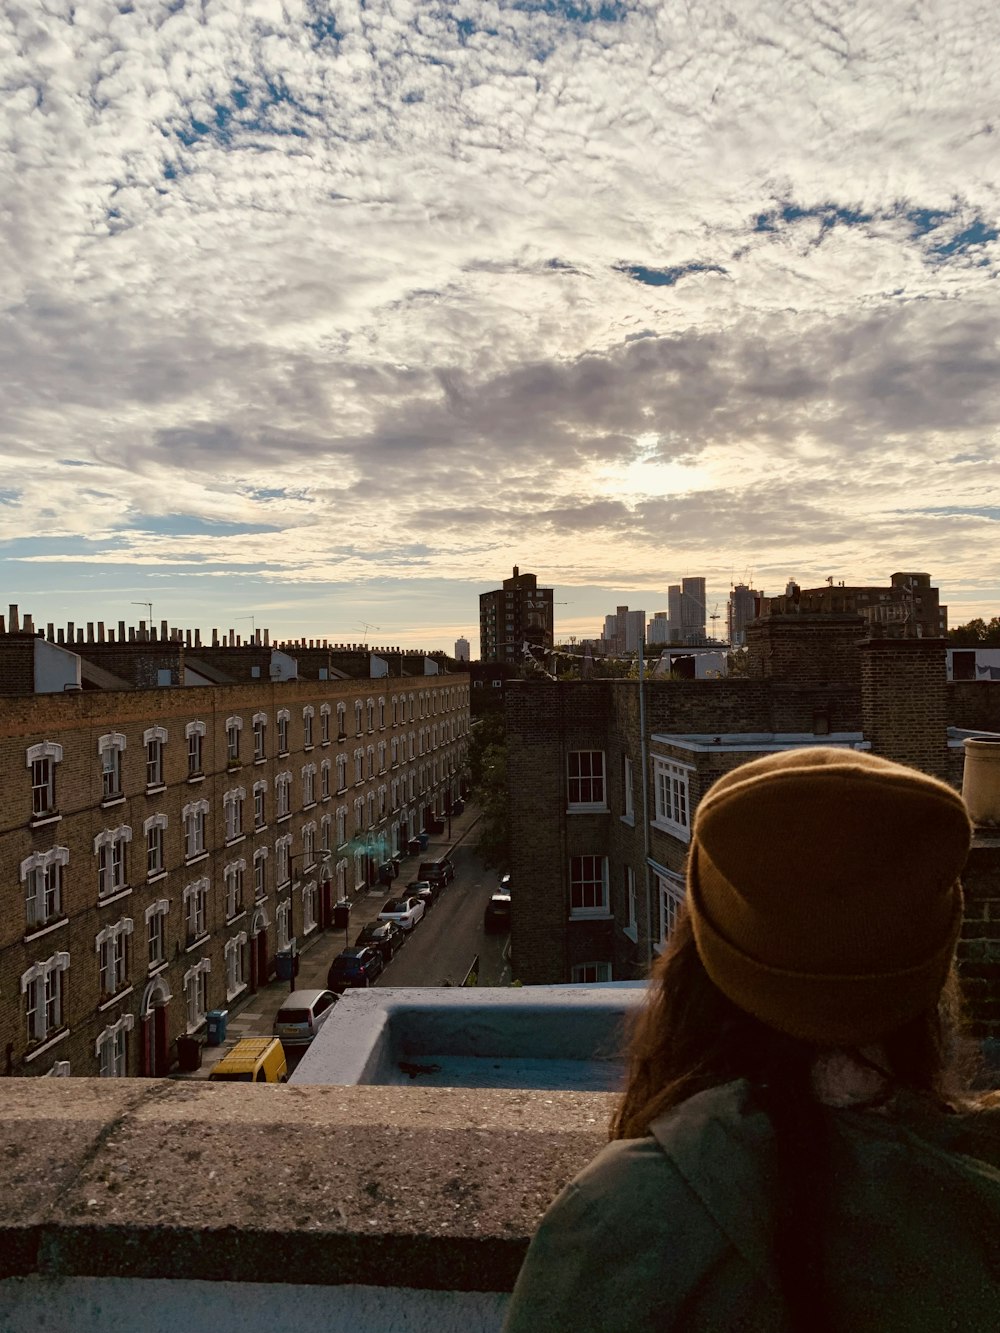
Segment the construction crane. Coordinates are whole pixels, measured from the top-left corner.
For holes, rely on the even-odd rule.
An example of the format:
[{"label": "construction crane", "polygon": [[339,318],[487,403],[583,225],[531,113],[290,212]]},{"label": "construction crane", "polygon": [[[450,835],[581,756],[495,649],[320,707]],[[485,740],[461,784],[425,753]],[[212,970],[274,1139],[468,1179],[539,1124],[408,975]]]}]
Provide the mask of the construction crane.
[{"label": "construction crane", "polygon": [[713,622],[712,629],[712,635],[711,637],[713,642],[717,642],[716,633],[716,627],[715,622],[720,618],[719,605],[717,602],[709,618]]}]

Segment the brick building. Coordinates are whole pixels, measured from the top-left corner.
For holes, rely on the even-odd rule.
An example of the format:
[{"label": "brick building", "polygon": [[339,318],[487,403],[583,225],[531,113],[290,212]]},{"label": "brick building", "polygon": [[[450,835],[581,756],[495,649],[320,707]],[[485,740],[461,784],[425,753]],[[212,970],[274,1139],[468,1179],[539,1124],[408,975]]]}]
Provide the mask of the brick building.
[{"label": "brick building", "polygon": [[501,588],[480,595],[480,659],[483,663],[494,662],[518,663],[523,660],[523,645],[528,644],[533,647],[551,648],[553,641],[554,591],[550,588],[538,588],[535,573],[522,573],[514,565],[512,577],[504,580]]},{"label": "brick building", "polygon": [[[818,743],[868,749],[961,785],[963,730],[1000,732],[1000,684],[989,681],[948,683],[942,638],[863,638],[866,622],[855,614],[796,614],[763,617],[747,626],[747,675],[702,680],[662,679],[616,680],[511,682],[507,689],[507,741],[513,884],[512,958],[515,976],[527,984],[639,979],[665,941],[683,896],[685,863],[693,815],[702,796],[717,776],[763,753]],[[1000,898],[1000,885],[978,889],[979,899]],[[992,959],[1000,965],[1000,925]]]},{"label": "brick building", "polygon": [[[116,644],[120,655],[99,671],[119,684],[115,689],[71,682],[60,692],[11,691],[14,674],[33,670],[38,639],[29,624],[0,635],[0,660],[8,695],[0,705],[0,770],[5,775],[0,830],[0,871],[7,904],[0,923],[0,1037],[7,1074],[165,1074],[174,1063],[176,1037],[201,1030],[207,1010],[224,1007],[274,974],[276,956],[330,923],[333,903],[377,881],[379,865],[458,796],[468,743],[469,693],[467,676],[436,674],[352,679],[268,678],[178,688],[191,662],[186,643]],[[157,673],[170,670],[172,684],[156,684]]]},{"label": "brick building", "polygon": [[931,576],[926,573],[897,572],[891,575],[889,585],[846,586],[831,579],[819,588],[802,589],[792,580],[782,595],[761,599],[761,614],[860,614],[874,633],[934,638],[947,634],[947,608],[939,604],[939,590],[931,584]]}]

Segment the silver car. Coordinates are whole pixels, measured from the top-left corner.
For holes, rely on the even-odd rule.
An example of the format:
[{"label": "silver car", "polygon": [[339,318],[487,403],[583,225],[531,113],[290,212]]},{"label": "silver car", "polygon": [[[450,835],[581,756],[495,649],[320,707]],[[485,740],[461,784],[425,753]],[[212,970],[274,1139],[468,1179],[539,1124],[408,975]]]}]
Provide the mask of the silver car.
[{"label": "silver car", "polygon": [[378,916],[378,920],[389,920],[394,921],[405,931],[409,932],[424,915],[426,910],[424,901],[418,896],[388,900]]},{"label": "silver car", "polygon": [[309,1045],[332,1012],[339,997],[329,990],[296,990],[287,996],[274,1021],[273,1034],[280,1039],[283,1047],[303,1047]]}]

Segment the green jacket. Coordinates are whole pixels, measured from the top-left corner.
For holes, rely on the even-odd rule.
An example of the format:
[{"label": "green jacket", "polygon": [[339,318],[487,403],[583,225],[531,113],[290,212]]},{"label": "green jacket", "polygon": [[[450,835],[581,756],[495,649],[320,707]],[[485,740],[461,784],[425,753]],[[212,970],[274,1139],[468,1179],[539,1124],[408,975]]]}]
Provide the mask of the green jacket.
[{"label": "green jacket", "polygon": [[[508,1309],[504,1333],[642,1333],[646,1330],[777,1333],[786,1325],[768,1242],[772,1232],[773,1138],[770,1119],[754,1102],[748,1084],[739,1081],[699,1094],[653,1124],[649,1138],[614,1141],[555,1199],[532,1242]],[[859,1111],[829,1110],[834,1170],[832,1210],[826,1241],[828,1310],[833,1326],[851,1333],[898,1333],[922,1330],[997,1333],[1000,1323],[1000,1109],[959,1116],[941,1115],[915,1097],[902,1099],[893,1118]]]}]

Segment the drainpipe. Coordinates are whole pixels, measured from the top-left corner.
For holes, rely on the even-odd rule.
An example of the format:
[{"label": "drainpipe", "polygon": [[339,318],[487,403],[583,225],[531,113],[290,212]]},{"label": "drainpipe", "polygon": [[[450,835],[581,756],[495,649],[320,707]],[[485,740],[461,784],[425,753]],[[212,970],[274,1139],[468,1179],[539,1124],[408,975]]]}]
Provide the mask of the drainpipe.
[{"label": "drainpipe", "polygon": [[648,965],[653,963],[653,901],[649,861],[650,857],[650,840],[648,810],[648,755],[646,717],[644,654],[644,636],[640,636],[638,650],[639,727],[641,774],[641,810],[643,837],[643,872],[645,888],[647,927],[646,956]]}]

